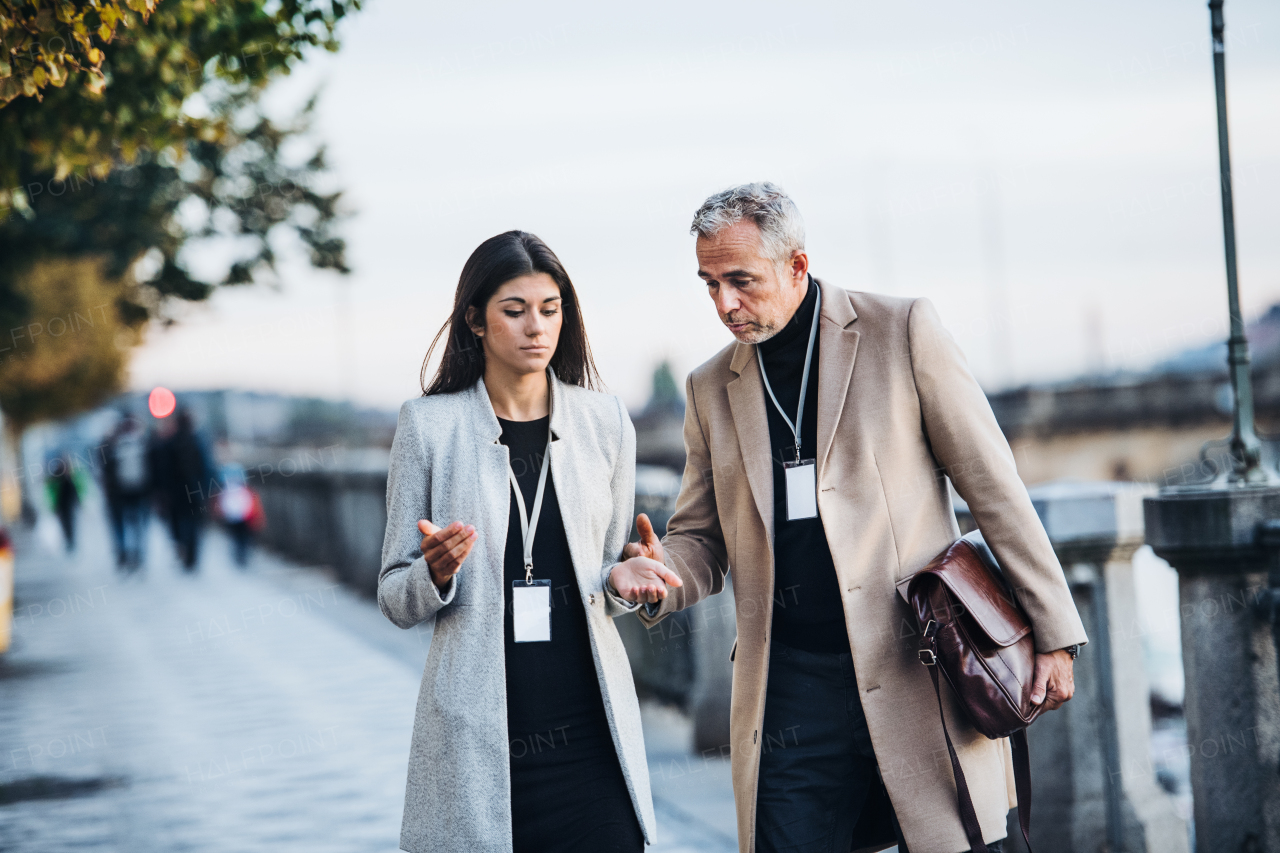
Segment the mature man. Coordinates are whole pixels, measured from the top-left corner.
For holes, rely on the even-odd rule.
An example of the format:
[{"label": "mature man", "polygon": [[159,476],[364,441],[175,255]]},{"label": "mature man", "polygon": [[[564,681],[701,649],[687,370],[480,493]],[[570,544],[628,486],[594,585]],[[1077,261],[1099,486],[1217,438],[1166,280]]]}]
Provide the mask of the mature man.
[{"label": "mature man", "polygon": [[[684,436],[688,461],[676,509],[660,544],[645,519],[640,519],[642,539],[610,573],[612,588],[626,600],[649,602],[640,617],[649,624],[721,590],[732,566],[737,619],[730,745],[741,851],[845,853],[899,845],[912,853],[956,853],[970,848],[958,813],[956,791],[930,677],[915,653],[914,623],[894,584],[919,570],[959,536],[946,481],[963,496],[1032,621],[1038,655],[1032,700],[1054,709],[1071,697],[1074,652],[1087,639],[1060,568],[985,397],[929,301],[846,291],[810,277],[802,220],[792,200],[769,182],[736,187],[708,198],[693,218],[699,273],[723,323],[737,340],[688,376]],[[967,723],[949,691],[946,714],[988,849],[999,851],[1013,797],[1008,743],[986,739]]]}]

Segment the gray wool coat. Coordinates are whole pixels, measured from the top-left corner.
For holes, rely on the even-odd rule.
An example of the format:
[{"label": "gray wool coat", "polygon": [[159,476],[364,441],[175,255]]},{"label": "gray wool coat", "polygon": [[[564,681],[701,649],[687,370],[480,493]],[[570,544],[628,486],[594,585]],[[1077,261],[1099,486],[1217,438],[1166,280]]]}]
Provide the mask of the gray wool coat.
[{"label": "gray wool coat", "polygon": [[[510,853],[512,841],[504,663],[504,560],[510,501],[507,447],[499,443],[501,430],[482,381],[462,392],[411,399],[402,406],[391,453],[387,498],[388,517],[377,589],[381,611],[400,628],[435,623],[416,709],[400,845],[413,853]],[[629,663],[613,619],[635,607],[603,590],[607,573],[618,560],[630,530],[634,500],[635,432],[620,399],[560,382],[550,370],[550,468],[584,608],[604,707],[626,784],[648,843],[655,839],[655,822],[638,704]],[[425,518],[442,527],[456,520],[474,525],[479,535],[471,554],[442,593],[432,581],[421,551],[417,520]]]}]

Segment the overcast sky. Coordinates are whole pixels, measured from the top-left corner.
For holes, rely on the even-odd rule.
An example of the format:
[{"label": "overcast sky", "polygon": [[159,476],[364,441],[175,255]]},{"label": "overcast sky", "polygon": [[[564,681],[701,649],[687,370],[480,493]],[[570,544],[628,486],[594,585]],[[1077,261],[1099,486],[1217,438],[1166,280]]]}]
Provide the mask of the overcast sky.
[{"label": "overcast sky", "polygon": [[[229,387],[322,395],[391,408],[415,394],[425,347],[447,314],[462,264],[478,242],[513,227],[537,233],[560,255],[579,291],[597,363],[609,388],[635,407],[646,399],[653,365],[668,357],[680,377],[729,342],[697,277],[689,219],[704,196],[735,183],[769,179],[788,189],[806,218],[812,271],[844,288],[932,298],[987,388],[1072,376],[1092,368],[1141,367],[1186,346],[1225,335],[1225,288],[1208,10],[1201,0],[1140,0],[1042,5],[1009,2],[753,3],[648,2],[619,11],[601,3],[424,3],[413,0],[373,0],[345,27],[340,54],[314,56],[271,93],[281,109],[323,85],[318,127],[353,216],[344,226],[354,273],[341,282],[295,261],[282,266],[282,286],[223,292],[168,331],[153,330],[132,363],[132,386]],[[1250,317],[1280,299],[1280,4],[1267,0],[1227,2],[1229,92],[1242,298]]]}]

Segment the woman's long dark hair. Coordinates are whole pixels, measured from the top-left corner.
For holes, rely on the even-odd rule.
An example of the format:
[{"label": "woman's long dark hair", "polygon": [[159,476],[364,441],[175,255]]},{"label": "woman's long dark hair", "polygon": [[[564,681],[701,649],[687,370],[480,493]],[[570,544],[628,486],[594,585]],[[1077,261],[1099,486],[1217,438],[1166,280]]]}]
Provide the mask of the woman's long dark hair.
[{"label": "woman's long dark hair", "polygon": [[[559,341],[550,363],[558,378],[566,383],[594,389],[602,385],[592,357],[575,290],[565,269],[553,251],[535,235],[520,231],[510,231],[485,240],[469,257],[461,273],[451,316],[437,333],[428,350],[419,375],[424,396],[461,391],[474,385],[485,373],[485,357],[481,342],[467,323],[467,310],[473,307],[482,322],[488,301],[504,283],[525,275],[545,273],[558,285],[561,294],[563,318]],[[426,381],[429,360],[442,338],[446,341],[441,362],[430,384]]]}]

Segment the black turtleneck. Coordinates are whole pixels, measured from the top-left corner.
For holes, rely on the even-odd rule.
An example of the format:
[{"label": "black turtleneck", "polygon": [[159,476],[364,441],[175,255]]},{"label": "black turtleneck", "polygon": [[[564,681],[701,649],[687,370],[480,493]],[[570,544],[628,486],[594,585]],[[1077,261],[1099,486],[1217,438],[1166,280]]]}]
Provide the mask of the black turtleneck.
[{"label": "black turtleneck", "polygon": [[[821,517],[787,522],[784,463],[795,459],[795,438],[765,389],[765,401],[773,460],[774,490],[774,570],[775,580],[772,637],[788,646],[814,652],[849,652],[849,646],[839,585]],[[795,418],[807,348],[819,287],[810,277],[807,294],[794,315],[774,337],[758,345],[772,390],[791,421]],[[802,459],[816,459],[819,341],[815,338],[801,430]]]}]

